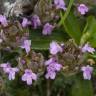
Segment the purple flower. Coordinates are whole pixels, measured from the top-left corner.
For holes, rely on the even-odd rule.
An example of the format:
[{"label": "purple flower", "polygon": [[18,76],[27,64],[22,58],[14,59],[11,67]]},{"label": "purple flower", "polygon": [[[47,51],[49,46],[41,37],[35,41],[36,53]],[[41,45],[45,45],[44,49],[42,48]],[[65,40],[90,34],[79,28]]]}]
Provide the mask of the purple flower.
[{"label": "purple flower", "polygon": [[22,81],[26,81],[27,83],[27,85],[31,85],[32,84],[32,80],[37,80],[37,75],[30,70],[31,69],[26,69],[25,72],[22,77]]},{"label": "purple flower", "polygon": [[17,72],[20,70],[16,67],[14,68],[7,68],[7,72],[6,72],[9,76],[8,75],[9,80],[14,80],[15,78],[16,71]]},{"label": "purple flower", "polygon": [[4,72],[8,74],[9,81],[10,80],[14,80],[15,78],[16,71],[17,73],[19,70],[17,67],[13,68],[11,67],[9,63],[4,63],[0,65],[0,67],[2,67]]},{"label": "purple flower", "polygon": [[27,18],[23,18],[22,25],[22,27],[27,27],[28,23],[28,19]]},{"label": "purple flower", "polygon": [[87,43],[87,45],[86,43],[82,49],[81,48],[82,52],[87,52],[91,53],[95,52],[95,49],[93,48]]},{"label": "purple flower", "polygon": [[55,79],[56,75],[57,72],[61,70],[62,66],[60,63],[59,65],[55,58],[50,58],[49,60],[45,62],[45,64],[47,67],[47,72],[45,76],[46,80],[47,79],[51,78],[49,79]]},{"label": "purple flower", "polygon": [[86,13],[86,11],[87,13],[89,9],[88,8],[85,4],[80,4],[77,9],[79,10],[77,11],[81,13],[81,15],[85,15]]},{"label": "purple flower", "polygon": [[30,52],[31,48],[30,49],[31,45],[31,40],[24,40],[24,42],[22,46],[20,47],[25,49],[27,54]]},{"label": "purple flower", "polygon": [[47,65],[47,69],[51,71],[60,71],[60,70],[62,66],[59,64],[58,63],[55,59],[56,58],[50,58],[49,60],[45,62],[45,65]]},{"label": "purple flower", "polygon": [[39,26],[41,26],[41,22],[39,16],[35,15],[32,17],[32,21],[34,29],[35,29]]},{"label": "purple flower", "polygon": [[2,15],[0,15],[0,22],[5,28],[8,24],[6,17]]},{"label": "purple flower", "polygon": [[54,0],[54,5],[55,5],[57,9],[63,9],[65,12],[66,9],[64,0]]},{"label": "purple flower", "polygon": [[26,62],[23,58],[21,61],[21,64],[25,64]]},{"label": "purple flower", "polygon": [[64,50],[62,48],[57,42],[53,41],[50,43],[50,52],[52,55],[56,55],[58,52],[62,52]]},{"label": "purple flower", "polygon": [[93,70],[93,68],[88,65],[81,68],[82,72],[83,70],[83,75],[84,79],[90,80],[91,79],[91,75]]},{"label": "purple flower", "polygon": [[6,74],[8,69],[6,68],[11,68],[10,64],[8,63],[2,63],[1,65],[0,63],[0,67],[2,67],[4,72],[5,72]]},{"label": "purple flower", "polygon": [[42,34],[45,35],[51,35],[52,31],[54,27],[55,26],[50,25],[52,24],[46,23],[43,28]]}]

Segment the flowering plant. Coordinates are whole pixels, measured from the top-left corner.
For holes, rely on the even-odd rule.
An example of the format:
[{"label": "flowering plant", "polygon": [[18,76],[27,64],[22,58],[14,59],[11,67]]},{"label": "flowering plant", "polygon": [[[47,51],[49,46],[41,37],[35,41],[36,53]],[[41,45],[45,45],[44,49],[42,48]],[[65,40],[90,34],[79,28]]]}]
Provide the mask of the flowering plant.
[{"label": "flowering plant", "polygon": [[[96,44],[96,27],[95,11],[94,11],[96,4],[90,1],[88,2],[80,0],[81,1],[69,0],[49,0],[45,1],[40,0],[36,4],[33,10],[31,15],[27,14],[30,12],[25,11],[27,7],[21,4],[22,11],[15,10],[16,5],[12,7],[14,11],[12,11],[10,16],[0,15],[0,66],[1,72],[0,70],[1,75],[0,79],[1,81],[1,95],[10,96],[23,96],[21,95],[28,96],[93,96],[94,92],[93,91],[92,81],[96,74],[95,69],[96,65],[95,64],[96,54],[95,50]],[[44,4],[44,6],[41,5]],[[17,3],[18,5],[18,0]]]}]

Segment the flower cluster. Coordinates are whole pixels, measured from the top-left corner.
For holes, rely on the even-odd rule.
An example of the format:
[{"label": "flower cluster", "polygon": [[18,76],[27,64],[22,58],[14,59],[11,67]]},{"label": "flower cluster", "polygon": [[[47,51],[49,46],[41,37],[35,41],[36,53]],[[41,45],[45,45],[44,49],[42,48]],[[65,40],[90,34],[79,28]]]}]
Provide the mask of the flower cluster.
[{"label": "flower cluster", "polygon": [[63,52],[63,49],[57,42],[53,41],[50,43],[50,49],[49,47],[50,53],[51,55],[52,53],[53,57],[46,61],[45,64],[47,67],[47,72],[45,76],[47,80],[48,79],[50,78],[51,79],[55,79],[56,75],[57,72],[61,70],[62,66],[62,65],[57,62],[56,57],[53,56],[56,56],[58,52]]},{"label": "flower cluster", "polygon": [[[39,17],[36,15],[35,14],[32,18],[32,20],[30,22],[27,18],[23,18],[22,24],[22,28],[23,26],[24,28],[28,26],[28,25],[32,25],[34,29],[36,29],[40,26],[42,25],[42,24]],[[51,35],[52,30],[53,32],[54,26],[49,23],[46,23],[43,28],[42,33],[44,35]]]}]

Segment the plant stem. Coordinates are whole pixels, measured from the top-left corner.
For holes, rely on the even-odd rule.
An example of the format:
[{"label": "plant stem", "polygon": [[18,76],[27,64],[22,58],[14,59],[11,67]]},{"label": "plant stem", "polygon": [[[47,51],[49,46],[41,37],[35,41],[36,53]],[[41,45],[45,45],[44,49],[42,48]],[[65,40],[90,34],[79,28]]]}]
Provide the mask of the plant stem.
[{"label": "plant stem", "polygon": [[50,86],[50,82],[51,81],[47,80],[47,95],[45,96],[50,96],[51,95]]},{"label": "plant stem", "polygon": [[74,1],[75,0],[70,0],[68,7],[64,15],[64,17],[61,11],[60,13],[61,19],[59,23],[59,26],[63,24],[69,14]]}]

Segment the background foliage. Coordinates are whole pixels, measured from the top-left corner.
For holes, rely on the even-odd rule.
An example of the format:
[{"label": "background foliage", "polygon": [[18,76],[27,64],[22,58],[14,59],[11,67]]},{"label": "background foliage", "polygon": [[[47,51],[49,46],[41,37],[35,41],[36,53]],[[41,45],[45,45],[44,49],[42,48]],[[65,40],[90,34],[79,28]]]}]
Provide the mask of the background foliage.
[{"label": "background foliage", "polygon": [[[61,12],[59,13],[61,17],[60,21],[58,22],[58,26],[60,26],[61,27],[57,27],[52,33],[52,35],[48,36],[44,36],[41,34],[42,30],[40,29],[36,29],[28,28],[27,30],[30,34],[30,38],[32,41],[32,49],[36,51],[36,52],[40,52],[46,57],[44,58],[48,58],[47,54],[49,55],[48,51],[49,47],[49,43],[53,40],[54,40],[61,43],[64,42],[64,43],[68,41],[69,39],[73,39],[74,41],[74,45],[78,46],[82,46],[86,43],[89,42],[95,49],[96,45],[96,0],[65,0],[66,3],[68,7],[66,12],[59,11]],[[0,89],[1,91],[0,96],[95,96],[94,94],[96,90],[95,89],[96,85],[95,87],[92,85],[96,84],[94,82],[94,78],[96,74],[96,70],[95,69],[96,65],[92,65],[94,66],[94,71],[92,80],[88,81],[89,80],[83,80],[82,74],[80,73],[74,73],[70,74],[62,72],[58,73],[58,74],[55,80],[47,80],[44,78],[44,74],[45,73],[41,74],[40,80],[39,78],[36,82],[34,82],[32,86],[28,86],[23,82],[21,82],[19,74],[17,77],[14,81],[11,81],[7,80],[5,75],[0,77],[0,84],[2,85]],[[17,52],[13,52],[9,53],[8,52],[4,50],[5,51],[0,50],[0,62],[5,62],[7,61],[14,62],[14,66],[16,62],[17,63],[15,59],[17,58],[18,54]],[[75,6],[76,8],[76,4],[81,3],[83,3],[90,5],[90,11],[84,16],[80,16],[80,14],[77,15],[75,11],[76,11]],[[96,54],[95,54],[91,56],[87,55],[86,58],[89,57],[87,58],[91,57],[95,62],[96,57]]]}]

